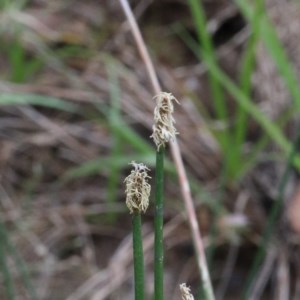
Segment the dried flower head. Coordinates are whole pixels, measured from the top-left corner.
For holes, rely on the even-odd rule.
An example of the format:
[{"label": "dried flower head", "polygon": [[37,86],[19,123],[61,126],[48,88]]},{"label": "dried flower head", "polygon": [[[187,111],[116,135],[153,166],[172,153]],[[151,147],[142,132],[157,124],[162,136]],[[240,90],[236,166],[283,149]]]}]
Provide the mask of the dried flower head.
[{"label": "dried flower head", "polygon": [[174,126],[175,121],[172,115],[174,111],[174,107],[172,101],[180,102],[170,93],[162,92],[153,98],[156,99],[157,104],[154,111],[154,117],[153,134],[151,135],[159,151],[160,146],[163,146],[171,140],[172,142],[174,139],[176,134],[178,134]]},{"label": "dried flower head", "polygon": [[149,204],[149,199],[151,187],[147,180],[149,178],[151,178],[147,173],[149,170],[145,165],[141,163],[140,164],[133,162],[130,163],[134,168],[129,175],[125,178],[124,182],[126,183],[126,204],[130,211],[130,213],[139,212],[137,213],[145,212]]},{"label": "dried flower head", "polygon": [[180,284],[180,286],[181,296],[182,300],[194,300],[194,298],[190,291],[190,289],[191,288],[187,287],[185,283],[184,283]]}]

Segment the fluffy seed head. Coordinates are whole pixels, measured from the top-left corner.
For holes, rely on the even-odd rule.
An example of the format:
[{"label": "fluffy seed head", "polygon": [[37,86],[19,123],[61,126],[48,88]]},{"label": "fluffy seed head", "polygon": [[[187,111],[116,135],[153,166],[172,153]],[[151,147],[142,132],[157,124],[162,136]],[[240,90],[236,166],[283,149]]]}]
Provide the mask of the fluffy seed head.
[{"label": "fluffy seed head", "polygon": [[148,207],[149,203],[149,199],[151,188],[150,184],[149,184],[147,179],[151,177],[147,173],[149,170],[145,165],[141,163],[140,164],[133,162],[130,163],[134,168],[129,175],[125,178],[124,182],[126,183],[126,191],[125,189],[126,197],[126,204],[131,213],[137,213],[145,212]]},{"label": "fluffy seed head", "polygon": [[172,142],[174,139],[176,134],[178,134],[174,126],[175,121],[172,115],[174,111],[173,101],[179,102],[171,93],[162,92],[154,97],[156,100],[157,104],[154,111],[154,117],[153,134],[151,135],[157,147],[157,150],[159,150],[160,146],[163,146],[171,140]]},{"label": "fluffy seed head", "polygon": [[187,287],[185,283],[184,283],[180,284],[180,286],[181,296],[182,300],[194,300],[194,298],[190,291],[190,289],[191,288]]}]

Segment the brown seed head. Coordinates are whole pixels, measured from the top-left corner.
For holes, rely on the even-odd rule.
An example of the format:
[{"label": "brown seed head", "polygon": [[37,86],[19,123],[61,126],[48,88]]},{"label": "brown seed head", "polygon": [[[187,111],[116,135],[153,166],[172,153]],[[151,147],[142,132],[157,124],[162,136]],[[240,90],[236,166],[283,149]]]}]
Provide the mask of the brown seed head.
[{"label": "brown seed head", "polygon": [[170,93],[162,92],[153,98],[156,99],[157,104],[154,111],[154,117],[153,134],[151,135],[157,147],[157,150],[159,150],[160,146],[165,146],[166,143],[175,139],[175,135],[178,134],[174,126],[175,121],[172,115],[174,111],[174,106],[172,101],[180,102]]},{"label": "brown seed head", "polygon": [[130,163],[134,168],[129,175],[125,178],[124,182],[126,183],[126,191],[125,189],[126,197],[126,204],[131,213],[138,212],[138,213],[145,212],[148,207],[149,203],[149,199],[151,187],[147,180],[148,178],[152,178],[146,172],[150,170],[143,164],[139,164],[134,162]]}]

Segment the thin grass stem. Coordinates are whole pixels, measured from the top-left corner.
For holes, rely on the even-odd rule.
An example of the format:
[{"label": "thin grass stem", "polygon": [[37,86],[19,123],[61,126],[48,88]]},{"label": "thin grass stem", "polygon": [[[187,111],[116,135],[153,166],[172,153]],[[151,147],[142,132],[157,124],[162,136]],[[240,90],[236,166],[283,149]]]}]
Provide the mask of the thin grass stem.
[{"label": "thin grass stem", "polygon": [[162,145],[156,153],[156,169],[155,184],[156,188],[155,193],[155,215],[154,219],[155,231],[155,242],[154,265],[154,290],[155,300],[162,300],[163,298],[164,287],[163,286],[164,260],[163,237],[163,219],[164,203],[163,196],[164,174],[164,153],[165,151]]},{"label": "thin grass stem", "polygon": [[133,214],[132,222],[133,226],[133,245],[134,267],[134,272],[135,292],[135,300],[144,300],[144,263],[143,250],[142,241],[141,218],[141,213],[137,212]]}]

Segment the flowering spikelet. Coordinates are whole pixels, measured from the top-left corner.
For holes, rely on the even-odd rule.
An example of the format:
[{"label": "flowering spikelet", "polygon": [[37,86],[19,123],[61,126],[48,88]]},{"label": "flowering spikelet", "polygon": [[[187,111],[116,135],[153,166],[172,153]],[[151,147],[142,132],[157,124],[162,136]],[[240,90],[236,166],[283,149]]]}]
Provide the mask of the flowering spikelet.
[{"label": "flowering spikelet", "polygon": [[182,300],[194,300],[194,298],[190,291],[190,289],[191,288],[187,287],[185,283],[184,283],[180,284],[180,286],[181,296]]},{"label": "flowering spikelet", "polygon": [[151,188],[150,184],[147,181],[148,178],[152,178],[146,172],[150,170],[143,164],[138,164],[133,161],[130,163],[134,168],[130,174],[126,177],[124,181],[126,184],[126,204],[131,213],[138,212],[138,213],[145,212],[149,204],[149,199]]},{"label": "flowering spikelet", "polygon": [[160,146],[163,146],[171,140],[172,142],[174,139],[176,134],[178,134],[174,126],[175,121],[172,115],[174,111],[174,107],[172,102],[173,100],[179,103],[178,100],[170,93],[162,92],[153,98],[156,99],[157,104],[154,111],[154,117],[153,134],[151,135],[157,147],[157,150],[159,150]]}]

